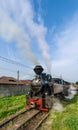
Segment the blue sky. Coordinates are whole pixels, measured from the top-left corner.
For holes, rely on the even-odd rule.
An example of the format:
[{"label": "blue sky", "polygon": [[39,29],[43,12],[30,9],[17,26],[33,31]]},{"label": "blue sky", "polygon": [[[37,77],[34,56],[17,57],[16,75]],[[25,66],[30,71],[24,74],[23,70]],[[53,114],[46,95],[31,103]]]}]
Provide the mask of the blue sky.
[{"label": "blue sky", "polygon": [[[78,45],[78,0],[9,0],[1,0],[0,3],[0,56],[13,60],[31,67],[32,69],[35,65],[40,64],[44,67],[46,72],[51,73],[53,77],[58,77],[62,76],[63,78],[64,79],[70,81],[75,81],[74,82],[78,80],[78,49],[77,51]],[[1,76],[5,75],[17,77],[17,72],[19,69],[20,73],[20,78],[24,79],[27,78],[31,78],[34,74],[32,70],[27,68],[23,68],[22,66],[15,65],[8,63],[5,62],[0,59],[0,76]]]}]

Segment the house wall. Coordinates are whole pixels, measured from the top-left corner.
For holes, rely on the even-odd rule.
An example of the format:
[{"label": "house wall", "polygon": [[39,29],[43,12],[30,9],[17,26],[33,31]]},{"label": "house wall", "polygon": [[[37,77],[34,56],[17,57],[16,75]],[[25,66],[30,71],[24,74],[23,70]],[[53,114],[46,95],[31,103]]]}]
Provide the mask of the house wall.
[{"label": "house wall", "polygon": [[16,95],[25,94],[27,93],[30,87],[31,86],[25,85],[1,85],[0,83],[0,95],[1,97],[8,96]]}]

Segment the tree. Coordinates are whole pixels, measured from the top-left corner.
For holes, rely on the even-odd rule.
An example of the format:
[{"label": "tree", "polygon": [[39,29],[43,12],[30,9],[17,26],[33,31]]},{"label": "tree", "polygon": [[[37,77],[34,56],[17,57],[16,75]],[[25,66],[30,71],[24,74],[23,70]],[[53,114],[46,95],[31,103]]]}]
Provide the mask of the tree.
[{"label": "tree", "polygon": [[78,81],[77,80],[76,85],[78,85]]}]

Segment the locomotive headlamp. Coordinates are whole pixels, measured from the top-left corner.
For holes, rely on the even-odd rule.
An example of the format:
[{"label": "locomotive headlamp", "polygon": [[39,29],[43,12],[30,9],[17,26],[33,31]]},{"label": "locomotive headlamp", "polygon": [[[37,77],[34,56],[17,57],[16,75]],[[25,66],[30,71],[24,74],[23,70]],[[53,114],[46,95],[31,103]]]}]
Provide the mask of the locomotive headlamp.
[{"label": "locomotive headlamp", "polygon": [[48,95],[47,91],[45,94],[46,95]]}]

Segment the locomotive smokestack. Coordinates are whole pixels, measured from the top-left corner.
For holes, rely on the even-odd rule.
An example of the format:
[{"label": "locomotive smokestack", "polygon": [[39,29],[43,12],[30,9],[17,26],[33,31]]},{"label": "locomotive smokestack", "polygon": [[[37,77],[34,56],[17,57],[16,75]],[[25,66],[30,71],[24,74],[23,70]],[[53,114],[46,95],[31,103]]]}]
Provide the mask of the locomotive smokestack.
[{"label": "locomotive smokestack", "polygon": [[42,75],[41,74],[43,71],[44,70],[41,65],[36,65],[38,66],[35,66],[34,70],[33,68],[34,72],[38,75]]}]

